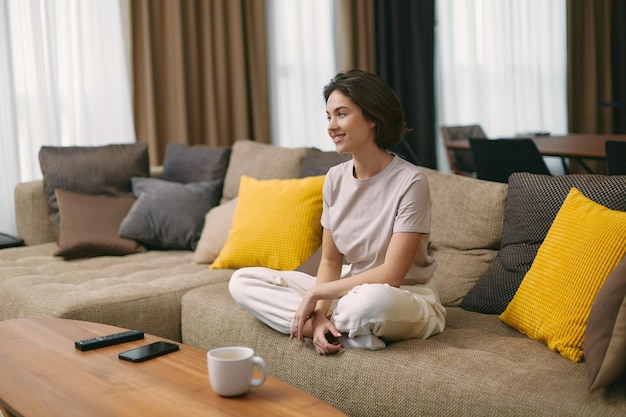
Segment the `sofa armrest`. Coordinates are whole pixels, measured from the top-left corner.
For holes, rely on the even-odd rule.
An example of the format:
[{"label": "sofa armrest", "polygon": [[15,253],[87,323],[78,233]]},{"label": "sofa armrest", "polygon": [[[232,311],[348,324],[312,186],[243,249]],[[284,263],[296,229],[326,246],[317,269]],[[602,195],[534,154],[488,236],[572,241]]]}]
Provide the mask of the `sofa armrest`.
[{"label": "sofa armrest", "polygon": [[160,178],[162,177],[163,169],[163,165],[159,165],[157,166],[151,166],[150,169],[150,176],[153,178]]},{"label": "sofa armrest", "polygon": [[[36,180],[34,181],[19,183],[15,188],[15,206],[17,235],[24,240],[26,245],[32,245],[55,241],[55,237],[48,214],[47,203],[43,180]],[[163,166],[152,166],[149,174],[153,177],[158,178],[162,175]]]},{"label": "sofa armrest", "polygon": [[17,234],[24,241],[26,245],[32,245],[55,241],[55,237],[53,232],[51,223],[48,216],[47,202],[42,179],[17,184],[15,188],[15,207]]}]

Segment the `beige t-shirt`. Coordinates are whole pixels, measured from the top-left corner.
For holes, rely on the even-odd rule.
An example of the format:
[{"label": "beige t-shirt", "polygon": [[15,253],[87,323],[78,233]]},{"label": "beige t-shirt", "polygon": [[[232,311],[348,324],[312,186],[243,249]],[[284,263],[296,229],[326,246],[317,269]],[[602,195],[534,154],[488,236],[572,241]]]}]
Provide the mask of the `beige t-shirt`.
[{"label": "beige t-shirt", "polygon": [[383,264],[391,237],[394,232],[413,232],[422,234],[421,244],[402,285],[425,284],[431,279],[435,268],[435,262],[427,253],[430,229],[430,195],[427,179],[417,166],[395,155],[390,164],[381,172],[375,176],[364,180],[353,178],[353,160],[347,161],[331,168],[326,176],[323,189],[323,209],[321,222],[323,227],[331,231],[335,244],[351,266],[352,276]]}]

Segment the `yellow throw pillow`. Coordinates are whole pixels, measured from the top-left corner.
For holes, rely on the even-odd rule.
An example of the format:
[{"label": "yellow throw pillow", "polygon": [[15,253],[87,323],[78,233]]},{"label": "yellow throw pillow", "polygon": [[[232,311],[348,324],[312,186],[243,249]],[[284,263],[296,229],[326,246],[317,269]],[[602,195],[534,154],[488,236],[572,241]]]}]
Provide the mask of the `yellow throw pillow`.
[{"label": "yellow throw pillow", "polygon": [[626,253],[626,212],[611,210],[585,197],[579,190],[572,188],[559,211],[529,271],[524,278],[514,297],[500,317],[503,322],[534,339],[546,343],[550,349],[575,362],[581,361],[583,357],[583,343],[587,320],[594,300],[605,279]]},{"label": "yellow throw pillow", "polygon": [[260,266],[278,270],[293,270],[304,262],[321,244],[322,228],[321,224],[323,176],[318,176],[295,179],[258,180],[242,175],[238,195],[238,202],[226,243],[213,263],[210,269],[227,268],[238,268],[252,266]]}]

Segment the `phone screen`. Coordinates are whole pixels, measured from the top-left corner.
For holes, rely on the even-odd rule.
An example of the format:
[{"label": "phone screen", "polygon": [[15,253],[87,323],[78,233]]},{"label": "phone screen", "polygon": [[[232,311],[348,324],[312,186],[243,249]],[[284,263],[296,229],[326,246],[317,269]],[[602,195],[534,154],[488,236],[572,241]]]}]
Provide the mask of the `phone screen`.
[{"label": "phone screen", "polygon": [[179,345],[167,342],[160,341],[127,351],[123,352],[118,355],[119,359],[126,360],[133,362],[140,362],[160,356],[172,352],[179,350]]}]

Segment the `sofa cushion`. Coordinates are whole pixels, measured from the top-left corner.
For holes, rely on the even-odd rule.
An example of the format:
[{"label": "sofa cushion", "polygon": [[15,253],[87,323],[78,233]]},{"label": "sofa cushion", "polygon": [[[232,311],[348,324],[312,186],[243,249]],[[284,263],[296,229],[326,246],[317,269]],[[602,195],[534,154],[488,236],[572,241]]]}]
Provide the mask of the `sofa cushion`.
[{"label": "sofa cushion", "polygon": [[231,152],[231,147],[221,147],[201,145],[188,146],[180,143],[168,143],[166,153],[161,179],[169,181],[185,183],[208,181],[216,179],[224,179]]},{"label": "sofa cushion", "polygon": [[122,197],[94,196],[75,193],[57,188],[55,192],[60,214],[60,236],[58,248],[54,255],[69,258],[85,256],[110,255],[124,255],[147,251],[144,247],[133,240],[121,238],[118,234],[118,229],[122,221],[135,201],[134,197]]},{"label": "sofa cushion", "polygon": [[554,177],[527,173],[515,173],[510,177],[502,235],[502,246],[491,266],[463,299],[461,306],[468,310],[489,314],[501,314],[515,294],[523,278],[530,268],[538,250],[570,189],[575,186],[588,198],[612,210],[626,211],[626,176],[613,176],[574,174]]},{"label": "sofa cushion", "polygon": [[306,154],[302,164],[301,173],[301,177],[324,175],[327,173],[330,168],[338,164],[346,161],[352,159],[352,154],[340,154],[334,151],[321,151],[315,148],[310,148],[306,150]]},{"label": "sofa cushion", "polygon": [[488,268],[492,262],[500,245],[500,239],[507,188],[507,184],[496,183],[440,172],[426,168],[420,167],[428,179],[431,197],[431,221],[430,252],[437,262],[437,268],[434,274],[440,294],[441,302],[446,306],[458,306],[465,295]]},{"label": "sofa cushion", "polygon": [[351,416],[375,417],[388,416],[524,416],[532,417],[577,416],[623,416],[626,409],[623,385],[612,391],[588,392],[585,364],[570,362],[501,322],[497,316],[474,313],[455,307],[447,308],[446,330],[426,340],[414,339],[390,344],[384,350],[345,349],[340,354],[322,356],[316,353],[309,338],[304,345],[271,329],[235,303],[229,293],[227,283],[195,289],[185,294],[182,303],[183,342],[205,350],[235,344],[248,346],[265,359],[271,375],[324,400]]},{"label": "sofa cushion", "polygon": [[119,144],[103,146],[89,147],[76,146],[62,147],[42,146],[39,152],[39,159],[43,177],[49,215],[57,243],[59,239],[59,231],[60,225],[58,205],[54,191],[57,188],[83,194],[118,196],[132,193],[131,178],[135,176],[149,177],[149,161],[147,144],[142,143],[134,144]]},{"label": "sofa cushion", "polygon": [[232,224],[235,211],[237,207],[238,197],[210,210],[205,217],[203,229],[196,249],[194,253],[194,261],[197,263],[203,263],[210,264],[215,260],[228,239],[228,235]]},{"label": "sofa cushion", "polygon": [[587,322],[583,348],[590,390],[594,391],[607,386],[617,380],[626,370],[626,256],[620,262],[611,272],[600,289],[592,305]]},{"label": "sofa cushion", "polygon": [[56,240],[48,214],[47,197],[44,190],[43,180],[34,180],[36,181],[25,182],[17,184],[15,188],[15,209],[16,231],[18,236],[23,239],[26,245],[31,245],[49,242],[53,242]]},{"label": "sofa cushion", "polygon": [[548,347],[575,362],[581,361],[583,357],[583,343],[587,319],[597,292],[611,271],[626,253],[626,212],[611,210],[592,201],[573,187],[566,198],[537,254],[531,268],[522,281],[514,297],[500,317],[507,324],[519,330],[533,339],[547,343]]},{"label": "sofa cushion", "polygon": [[229,164],[226,172],[223,192],[222,203],[229,201],[236,197],[238,193],[240,178],[244,175],[257,179],[283,179],[300,177],[302,162],[306,154],[306,148],[287,148],[246,140],[234,142]]},{"label": "sofa cushion", "polygon": [[245,176],[241,180],[238,202],[227,240],[217,258],[211,265],[211,269],[224,268],[239,268],[249,266],[259,266],[279,270],[292,270],[300,265],[320,246],[322,237],[322,227],[320,222],[322,210],[322,188],[325,176],[308,177],[301,179],[269,180],[258,180]]},{"label": "sofa cushion", "polygon": [[155,250],[124,256],[104,256],[66,260],[52,255],[57,248],[56,242],[0,251],[0,320],[22,317],[54,317],[110,324],[131,329],[135,328],[164,338],[180,340],[180,317],[182,296],[191,289],[220,282],[227,282],[233,270],[210,271],[206,266],[195,264],[192,260],[193,253],[189,251],[170,250],[164,251]]},{"label": "sofa cushion", "polygon": [[137,200],[120,226],[119,231],[120,236],[137,241],[152,248],[169,249],[186,249],[195,250],[202,231],[205,214],[219,203],[223,183],[222,179],[199,182],[194,182],[185,184],[152,178],[142,178],[136,177],[132,179],[133,191]]}]

